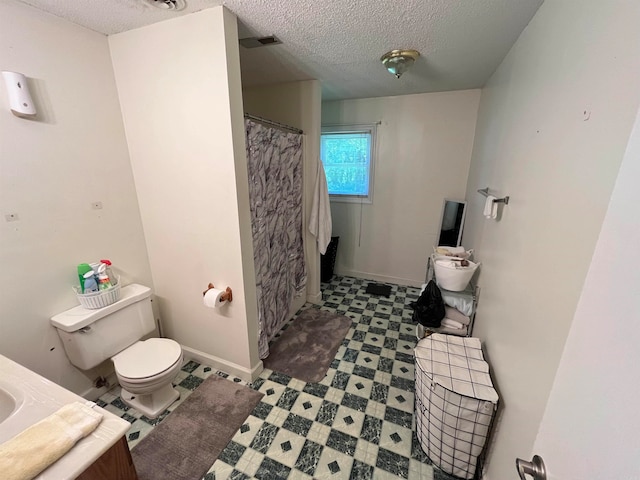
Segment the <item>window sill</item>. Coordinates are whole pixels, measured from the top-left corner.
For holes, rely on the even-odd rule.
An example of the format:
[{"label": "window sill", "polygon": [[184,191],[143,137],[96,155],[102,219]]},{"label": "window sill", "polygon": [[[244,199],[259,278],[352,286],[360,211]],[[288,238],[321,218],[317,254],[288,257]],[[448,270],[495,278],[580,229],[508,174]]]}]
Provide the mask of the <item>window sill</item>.
[{"label": "window sill", "polygon": [[336,196],[329,195],[330,202],[343,203],[366,204],[372,204],[373,202],[371,197],[367,198],[363,197]]}]

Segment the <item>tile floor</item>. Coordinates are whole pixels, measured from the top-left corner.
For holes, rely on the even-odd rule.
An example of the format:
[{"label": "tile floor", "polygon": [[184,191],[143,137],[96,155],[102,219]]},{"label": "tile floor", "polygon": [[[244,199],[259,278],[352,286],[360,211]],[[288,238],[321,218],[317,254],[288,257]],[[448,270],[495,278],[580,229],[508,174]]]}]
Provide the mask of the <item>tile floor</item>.
[{"label": "tile floor", "polygon": [[[258,379],[249,385],[265,395],[205,476],[203,480],[240,479],[389,479],[394,478],[436,480],[448,480],[453,478],[433,467],[417,442],[414,432],[414,372],[413,351],[416,341],[409,302],[418,298],[419,289],[395,285],[389,298],[365,294],[366,280],[335,276],[331,282],[322,284],[323,300],[320,306],[307,305],[303,308],[319,308],[344,314],[354,321],[324,379],[318,384],[308,383],[265,369]],[[128,438],[131,449],[210,375],[216,374],[235,382],[246,383],[241,380],[196,362],[187,362],[174,382],[182,398],[157,419],[151,420],[125,405],[114,390],[103,395],[97,404],[131,422]]]}]

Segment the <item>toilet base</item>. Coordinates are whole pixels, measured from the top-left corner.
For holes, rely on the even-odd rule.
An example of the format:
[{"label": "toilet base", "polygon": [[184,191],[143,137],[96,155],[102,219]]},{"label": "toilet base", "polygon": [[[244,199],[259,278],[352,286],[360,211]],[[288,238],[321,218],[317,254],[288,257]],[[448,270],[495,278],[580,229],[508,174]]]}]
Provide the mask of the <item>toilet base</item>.
[{"label": "toilet base", "polygon": [[180,393],[174,389],[171,383],[150,394],[134,394],[129,392],[123,388],[121,390],[121,400],[127,405],[143,413],[147,418],[152,419],[156,418],[168,407],[174,402],[180,398]]}]

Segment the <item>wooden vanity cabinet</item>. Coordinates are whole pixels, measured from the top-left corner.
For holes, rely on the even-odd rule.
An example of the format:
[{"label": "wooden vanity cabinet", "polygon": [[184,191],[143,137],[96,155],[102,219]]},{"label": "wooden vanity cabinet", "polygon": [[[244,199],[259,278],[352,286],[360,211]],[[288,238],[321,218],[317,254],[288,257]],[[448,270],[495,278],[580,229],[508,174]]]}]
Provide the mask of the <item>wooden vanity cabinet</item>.
[{"label": "wooden vanity cabinet", "polygon": [[128,445],[124,436],[100,457],[79,476],[76,480],[138,480],[138,478]]}]

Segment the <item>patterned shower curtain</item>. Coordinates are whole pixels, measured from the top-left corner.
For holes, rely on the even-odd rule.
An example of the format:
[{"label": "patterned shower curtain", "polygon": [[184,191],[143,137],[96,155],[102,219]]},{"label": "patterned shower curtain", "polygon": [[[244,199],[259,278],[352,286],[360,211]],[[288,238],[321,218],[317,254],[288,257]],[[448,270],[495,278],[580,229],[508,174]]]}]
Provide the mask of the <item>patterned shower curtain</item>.
[{"label": "patterned shower curtain", "polygon": [[306,282],[306,275],[302,235],[303,229],[302,194],[302,135],[282,131],[245,119],[250,202],[259,317],[259,353],[261,360],[269,355],[268,343],[288,319],[288,315],[294,298],[303,292]]}]

